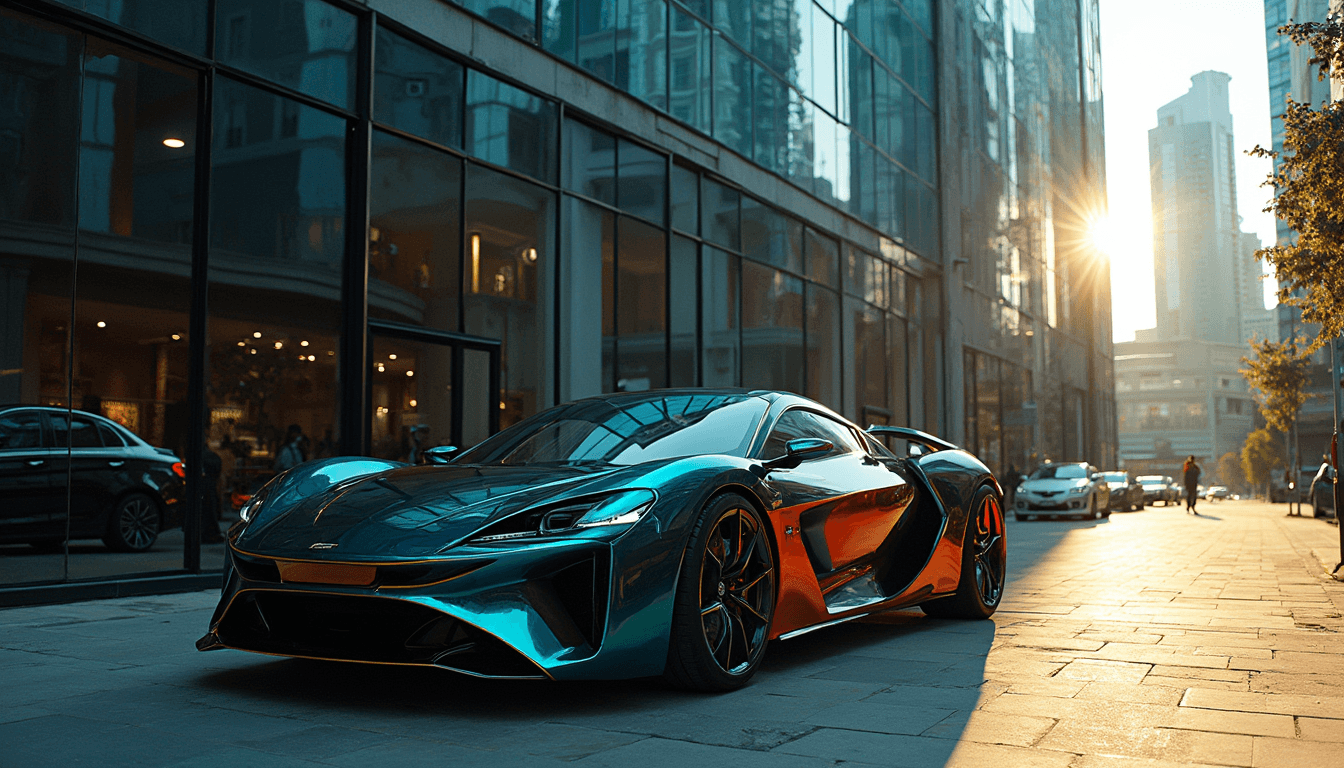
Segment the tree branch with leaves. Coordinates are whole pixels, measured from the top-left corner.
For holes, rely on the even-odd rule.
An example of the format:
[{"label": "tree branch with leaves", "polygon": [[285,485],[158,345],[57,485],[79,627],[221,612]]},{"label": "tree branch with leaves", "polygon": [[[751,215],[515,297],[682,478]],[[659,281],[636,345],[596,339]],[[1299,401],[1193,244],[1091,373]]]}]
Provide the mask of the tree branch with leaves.
[{"label": "tree branch with leaves", "polygon": [[1261,412],[1269,426],[1283,433],[1289,433],[1303,405],[1315,395],[1305,390],[1309,380],[1309,357],[1307,351],[1300,351],[1296,339],[1280,342],[1253,339],[1250,344],[1255,358],[1242,357],[1241,362],[1247,367],[1239,370],[1250,386]]}]

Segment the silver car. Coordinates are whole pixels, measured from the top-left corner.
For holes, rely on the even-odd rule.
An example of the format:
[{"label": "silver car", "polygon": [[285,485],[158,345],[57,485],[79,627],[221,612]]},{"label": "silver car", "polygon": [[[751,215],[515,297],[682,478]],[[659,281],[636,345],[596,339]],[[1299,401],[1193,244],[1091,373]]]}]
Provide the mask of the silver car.
[{"label": "silver car", "polygon": [[1013,512],[1018,521],[1030,516],[1060,515],[1092,517],[1098,519],[1109,516],[1109,487],[1103,475],[1094,467],[1082,462],[1074,463],[1047,463],[1037,468],[1016,490]]}]

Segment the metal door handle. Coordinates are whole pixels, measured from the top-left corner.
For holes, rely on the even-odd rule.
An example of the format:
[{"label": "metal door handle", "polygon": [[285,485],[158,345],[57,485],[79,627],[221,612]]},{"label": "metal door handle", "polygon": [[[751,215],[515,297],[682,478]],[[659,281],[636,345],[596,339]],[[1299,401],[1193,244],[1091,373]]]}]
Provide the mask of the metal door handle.
[{"label": "metal door handle", "polygon": [[115,460],[110,462],[109,460],[108,465],[112,467],[117,467],[121,466],[125,463],[124,460]]},{"label": "metal door handle", "polygon": [[45,460],[39,459],[29,460],[26,463],[30,466],[35,467],[40,466],[45,463]]}]

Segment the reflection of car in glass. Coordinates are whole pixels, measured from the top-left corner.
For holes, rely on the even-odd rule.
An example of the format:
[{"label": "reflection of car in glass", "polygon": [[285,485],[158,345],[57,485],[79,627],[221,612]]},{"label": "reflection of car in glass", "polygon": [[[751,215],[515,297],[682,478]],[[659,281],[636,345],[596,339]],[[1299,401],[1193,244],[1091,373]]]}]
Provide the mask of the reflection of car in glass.
[{"label": "reflection of car in glass", "polygon": [[[179,525],[185,472],[179,459],[166,449],[156,448],[114,422],[99,415],[50,407],[14,406],[0,409],[0,542],[28,542],[38,546],[55,546],[63,542],[68,539],[101,538],[108,547],[120,551],[142,551],[152,546],[162,530]],[[70,462],[68,480],[66,473],[67,454]]]},{"label": "reflection of car in glass", "polygon": [[1040,466],[1016,489],[1014,514],[1019,520],[1031,515],[1043,516],[1052,515],[1087,516],[1100,519],[1109,516],[1110,491],[1105,479],[1095,468],[1085,463],[1050,463]]},{"label": "reflection of car in glass", "polygon": [[[340,458],[309,462],[278,476],[254,496],[230,533],[228,575],[219,607],[198,646],[327,659],[432,666],[483,677],[577,679],[641,677],[662,674],[681,687],[719,691],[742,686],[757,668],[767,643],[877,611],[919,605],[931,616],[985,618],[994,612],[1003,591],[1006,549],[1000,489],[988,469],[973,456],[926,434],[892,427],[872,427],[868,435],[813,401],[783,393],[696,389],[623,393],[567,403],[528,418],[462,453],[434,448],[420,467],[382,459]],[[873,435],[908,440],[924,447],[917,456],[895,457]]]},{"label": "reflection of car in glass", "polygon": [[1173,483],[1169,477],[1153,475],[1147,475],[1135,478],[1143,490],[1143,500],[1145,505],[1154,505],[1160,500],[1166,507],[1178,499]]},{"label": "reflection of car in glass", "polygon": [[1309,492],[1309,502],[1312,508],[1314,517],[1333,517],[1336,513],[1334,502],[1334,487],[1335,469],[1328,463],[1323,463],[1310,481]]},{"label": "reflection of car in glass", "polygon": [[1110,490],[1109,503],[1110,509],[1123,511],[1142,510],[1144,506],[1144,489],[1137,479],[1133,478],[1125,471],[1109,471],[1103,473]]}]

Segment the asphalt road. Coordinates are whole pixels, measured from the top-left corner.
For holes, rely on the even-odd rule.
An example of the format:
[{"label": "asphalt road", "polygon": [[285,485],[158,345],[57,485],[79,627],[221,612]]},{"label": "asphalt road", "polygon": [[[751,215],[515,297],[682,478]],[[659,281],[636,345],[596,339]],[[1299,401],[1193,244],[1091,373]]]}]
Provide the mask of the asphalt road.
[{"label": "asphalt road", "polygon": [[1284,505],[1226,502],[1201,506],[1200,518],[1160,507],[1098,521],[1010,522],[1010,580],[1004,604],[991,622],[937,622],[917,612],[896,613],[826,629],[771,646],[762,672],[745,690],[715,697],[671,691],[654,681],[578,684],[489,682],[428,670],[283,660],[235,652],[196,653],[191,643],[204,632],[215,597],[212,592],[0,610],[0,765],[10,768],[33,765],[466,766],[829,766],[838,765],[1118,768],[1199,764],[1304,768],[1344,764],[1344,584],[1327,579],[1320,560],[1337,560],[1338,530],[1321,520],[1283,517]]}]

